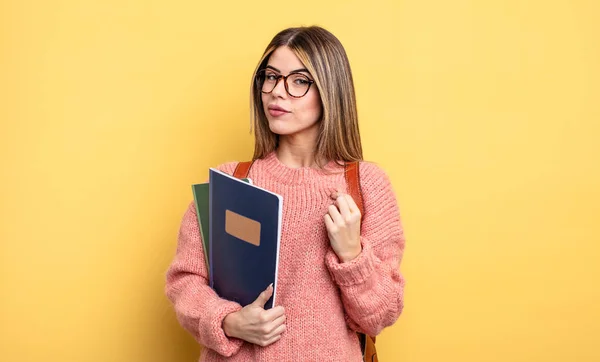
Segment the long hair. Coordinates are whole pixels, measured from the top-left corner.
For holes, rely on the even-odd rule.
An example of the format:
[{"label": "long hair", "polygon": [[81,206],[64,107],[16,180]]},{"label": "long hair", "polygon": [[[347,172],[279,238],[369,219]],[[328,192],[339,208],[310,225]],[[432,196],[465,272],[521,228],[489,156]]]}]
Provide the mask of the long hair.
[{"label": "long hair", "polygon": [[289,28],[280,32],[274,37],[265,50],[253,75],[251,95],[251,109],[252,123],[255,135],[255,149],[253,159],[263,158],[278,147],[278,136],[271,131],[263,107],[260,89],[256,80],[256,73],[266,67],[270,55],[279,47],[286,46],[296,55],[313,77],[321,98],[322,108],[322,117],[318,124],[320,128],[315,151],[315,160],[354,162],[363,159],[357,112],[355,92],[350,65],[345,51],[341,43],[332,33],[318,26]]}]

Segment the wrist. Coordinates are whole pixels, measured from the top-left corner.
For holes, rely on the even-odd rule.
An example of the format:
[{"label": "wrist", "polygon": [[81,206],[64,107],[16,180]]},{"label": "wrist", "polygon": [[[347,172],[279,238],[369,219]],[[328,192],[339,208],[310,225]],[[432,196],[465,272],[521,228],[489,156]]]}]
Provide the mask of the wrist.
[{"label": "wrist", "polygon": [[227,337],[236,337],[236,320],[238,312],[234,312],[225,316],[222,323],[222,327],[224,332]]},{"label": "wrist", "polygon": [[358,247],[340,254],[339,253],[338,257],[341,263],[346,263],[351,261],[358,257],[362,251],[362,248],[360,244],[358,244]]}]

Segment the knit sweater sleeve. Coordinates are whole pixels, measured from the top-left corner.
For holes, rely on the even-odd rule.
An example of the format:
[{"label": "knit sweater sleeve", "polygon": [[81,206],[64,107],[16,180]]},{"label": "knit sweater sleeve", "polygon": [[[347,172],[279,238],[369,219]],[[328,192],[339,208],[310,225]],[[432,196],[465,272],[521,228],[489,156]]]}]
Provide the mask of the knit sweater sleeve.
[{"label": "knit sweater sleeve", "polygon": [[354,330],[373,336],[378,335],[384,328],[393,324],[398,318],[403,308],[404,279],[400,273],[399,267],[404,249],[405,241],[396,199],[389,179],[383,171],[374,164],[364,162],[360,164],[360,180],[364,203],[364,216],[361,226],[361,237],[362,251],[353,261],[341,263],[331,248],[327,253],[326,262],[333,278],[340,288],[342,300],[347,316],[348,325]]},{"label": "knit sweater sleeve", "polygon": [[[192,201],[185,213],[179,231],[176,253],[166,275],[165,293],[173,304],[178,321],[200,344],[224,356],[231,356],[237,353],[244,341],[234,338],[228,338],[223,331],[222,324],[224,317],[243,308],[238,304],[220,298],[209,285],[208,274],[195,206]],[[219,167],[222,171],[232,174],[235,164],[226,164]]]}]

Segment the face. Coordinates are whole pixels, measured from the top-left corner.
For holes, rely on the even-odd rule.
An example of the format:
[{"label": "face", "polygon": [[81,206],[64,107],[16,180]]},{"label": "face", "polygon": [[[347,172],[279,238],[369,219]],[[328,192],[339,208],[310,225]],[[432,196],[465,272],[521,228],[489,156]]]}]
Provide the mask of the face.
[{"label": "face", "polygon": [[[270,94],[261,93],[264,110],[272,132],[281,136],[306,136],[311,139],[315,140],[319,129],[318,123],[321,117],[322,107],[319,93],[315,84],[311,85],[308,91],[303,97],[297,98],[290,96],[286,90],[282,77]],[[294,53],[287,46],[277,48],[270,56],[266,67],[273,80],[273,75],[281,75],[286,76],[291,73],[299,73],[307,76],[309,80],[314,80]],[[301,85],[302,79],[292,80],[293,76],[288,78],[289,86],[294,82]]]}]

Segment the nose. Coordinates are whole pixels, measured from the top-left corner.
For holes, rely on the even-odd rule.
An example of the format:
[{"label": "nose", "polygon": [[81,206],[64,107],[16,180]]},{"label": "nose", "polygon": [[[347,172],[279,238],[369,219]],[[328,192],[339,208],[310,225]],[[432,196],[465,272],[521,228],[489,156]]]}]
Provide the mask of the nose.
[{"label": "nose", "polygon": [[279,97],[284,97],[287,93],[286,89],[285,88],[285,82],[286,80],[282,77],[281,77],[277,79],[277,82],[272,92],[271,93],[276,96]]}]

